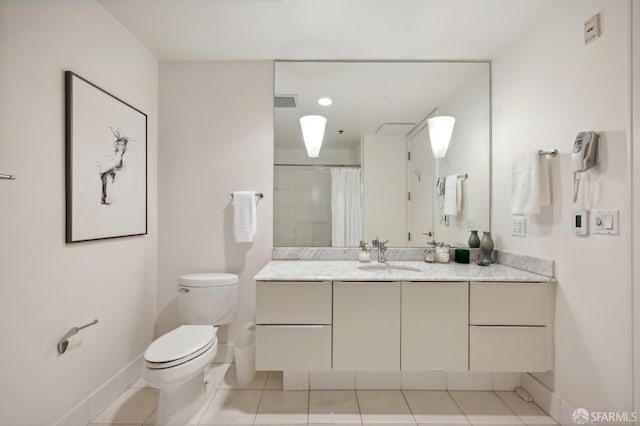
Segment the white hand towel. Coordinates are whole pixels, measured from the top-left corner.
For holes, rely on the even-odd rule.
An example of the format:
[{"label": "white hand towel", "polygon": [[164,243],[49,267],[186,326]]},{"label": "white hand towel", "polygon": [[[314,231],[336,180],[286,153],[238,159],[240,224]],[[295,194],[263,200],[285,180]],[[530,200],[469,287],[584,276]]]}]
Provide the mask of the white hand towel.
[{"label": "white hand towel", "polygon": [[457,175],[446,176],[443,206],[442,213],[449,216],[456,216],[461,208],[462,188]]},{"label": "white hand towel", "polygon": [[537,151],[518,158],[513,164],[512,169],[511,198],[511,214],[516,215],[536,215],[540,213],[541,207],[550,205],[550,184],[546,158],[541,158]]},{"label": "white hand towel", "polygon": [[252,242],[257,230],[256,201],[255,192],[251,191],[237,191],[233,193],[233,232],[236,242]]}]

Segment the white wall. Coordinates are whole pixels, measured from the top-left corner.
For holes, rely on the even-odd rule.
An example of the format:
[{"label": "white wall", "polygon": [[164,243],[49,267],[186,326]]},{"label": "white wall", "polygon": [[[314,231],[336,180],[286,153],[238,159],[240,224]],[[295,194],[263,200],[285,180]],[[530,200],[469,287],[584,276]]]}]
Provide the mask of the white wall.
[{"label": "white wall", "polygon": [[[231,331],[248,321],[253,321],[255,305],[255,283],[252,277],[271,259],[273,219],[273,63],[268,61],[252,62],[161,62],[160,73],[159,204],[159,218],[158,335],[178,326],[176,280],[180,274],[202,271],[224,271],[240,275],[240,300],[238,319]],[[253,244],[235,242],[232,233],[232,209],[230,193],[239,190],[253,190],[264,193],[264,198],[258,204],[258,231]],[[227,337],[221,332],[219,336],[223,343]]]},{"label": "white wall", "polygon": [[406,181],[406,147],[404,135],[371,135],[362,137],[362,169],[364,240],[368,242],[379,236],[382,241],[389,240],[388,247],[405,247],[407,242],[406,213],[407,188]]},{"label": "white wall", "polygon": [[[633,142],[632,146],[633,160],[633,180],[632,184],[633,216],[633,245],[632,249],[633,259],[637,259],[640,254],[640,195],[638,191],[640,187],[640,0],[633,0],[632,6],[633,10],[632,24],[633,30],[632,40],[633,70],[632,116]],[[633,262],[633,310],[634,374],[634,411],[640,412],[640,266]]]},{"label": "white wall", "polygon": [[[566,0],[561,2],[522,38],[496,58],[493,67],[493,133],[492,224],[497,248],[555,260],[558,281],[555,317],[555,374],[537,376],[573,407],[583,407],[589,410],[623,411],[631,409],[631,329],[630,188],[630,156],[628,119],[629,79],[629,1]],[[576,237],[571,228],[571,211],[579,205],[572,204],[572,174],[570,164],[570,150],[576,134],[583,130],[595,130],[601,134],[599,166],[588,174],[590,200],[584,206],[590,209],[619,209],[621,235]],[[540,149],[559,148],[560,155],[550,161],[553,205],[539,216],[527,218],[527,238],[512,237],[509,204],[511,163],[521,154]],[[603,36],[588,46],[583,44],[583,27],[585,20],[601,11]]]},{"label": "white wall", "polygon": [[[17,175],[16,181],[0,181],[0,333],[2,344],[0,361],[0,425],[43,425],[53,423],[93,390],[142,353],[152,337],[155,312],[157,245],[156,235],[157,59],[95,1],[42,1],[12,2],[2,1],[0,6],[0,172]],[[64,77],[63,70],[72,70],[148,114],[149,235],[69,245],[65,245]],[[69,328],[95,319],[100,323],[71,339],[71,345],[65,356],[57,356],[56,343]]]},{"label": "white wall", "polygon": [[[490,182],[490,133],[488,124],[490,119],[490,73],[488,65],[485,70],[476,76],[449,99],[442,104],[438,110],[438,115],[450,115],[457,118],[449,147],[445,158],[436,161],[436,169],[438,176],[446,176],[454,174],[468,174],[468,178],[462,182],[462,208],[457,216],[449,218],[449,226],[440,225],[440,212],[435,214],[434,224],[436,231],[436,240],[450,243],[467,244],[469,237],[469,229],[484,231],[488,231],[490,226],[490,196],[489,192]],[[474,225],[469,228],[469,221]],[[478,234],[482,239],[482,233]]]}]

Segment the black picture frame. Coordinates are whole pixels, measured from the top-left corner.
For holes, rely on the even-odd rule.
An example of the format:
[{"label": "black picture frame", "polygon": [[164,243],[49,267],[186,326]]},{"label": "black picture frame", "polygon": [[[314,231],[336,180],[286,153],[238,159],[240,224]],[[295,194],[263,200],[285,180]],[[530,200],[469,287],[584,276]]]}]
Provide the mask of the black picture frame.
[{"label": "black picture frame", "polygon": [[65,71],[65,176],[66,220],[65,243],[74,243],[146,235],[148,231],[148,117],[145,113],[72,71]]}]

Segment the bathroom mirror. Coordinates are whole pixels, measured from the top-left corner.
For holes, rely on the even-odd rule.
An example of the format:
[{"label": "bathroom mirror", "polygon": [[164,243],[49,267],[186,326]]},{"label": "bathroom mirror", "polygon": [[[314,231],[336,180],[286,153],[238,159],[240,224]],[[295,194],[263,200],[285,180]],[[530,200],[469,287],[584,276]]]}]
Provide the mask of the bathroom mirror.
[{"label": "bathroom mirror", "polygon": [[[274,184],[274,247],[355,247],[361,239],[369,243],[378,236],[392,247],[424,247],[434,233],[435,240],[453,244],[466,244],[470,229],[489,230],[490,170],[490,64],[485,62],[387,62],[277,61],[275,65],[274,110],[275,147]],[[457,119],[445,158],[433,159],[426,119],[441,115],[452,116]],[[326,125],[318,158],[309,158],[298,119],[308,115],[320,115],[326,118]],[[439,196],[436,186],[438,177],[460,176],[454,196],[455,215],[442,215],[444,196]],[[329,97],[331,105],[321,105],[318,100]]]}]

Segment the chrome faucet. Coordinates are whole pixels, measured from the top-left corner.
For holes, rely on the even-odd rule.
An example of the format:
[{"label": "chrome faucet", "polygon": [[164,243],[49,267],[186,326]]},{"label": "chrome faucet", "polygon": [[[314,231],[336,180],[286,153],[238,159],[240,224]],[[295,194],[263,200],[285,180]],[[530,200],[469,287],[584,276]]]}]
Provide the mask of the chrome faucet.
[{"label": "chrome faucet", "polygon": [[386,245],[389,241],[388,240],[383,242],[379,240],[379,239],[378,235],[375,240],[372,240],[372,246],[377,248],[378,260],[379,263],[386,263],[386,253],[387,249],[388,249]]}]

